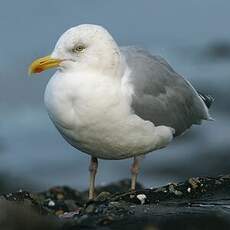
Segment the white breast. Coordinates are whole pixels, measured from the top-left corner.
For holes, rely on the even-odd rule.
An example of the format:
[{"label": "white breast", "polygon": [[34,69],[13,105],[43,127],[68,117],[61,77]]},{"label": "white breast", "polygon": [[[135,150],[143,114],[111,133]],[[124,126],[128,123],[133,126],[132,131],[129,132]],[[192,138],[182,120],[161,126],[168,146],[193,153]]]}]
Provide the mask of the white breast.
[{"label": "white breast", "polygon": [[64,138],[73,146],[89,154],[99,158],[110,159],[120,159],[143,154],[155,149],[165,146],[172,138],[172,134],[171,129],[164,127],[155,127],[151,122],[145,121],[132,113],[128,96],[125,93],[124,87],[120,79],[113,78],[106,76],[97,76],[89,72],[82,74],[80,72],[76,75],[71,73],[63,75],[58,71],[51,79],[48,84],[45,93],[45,103],[50,117]]}]

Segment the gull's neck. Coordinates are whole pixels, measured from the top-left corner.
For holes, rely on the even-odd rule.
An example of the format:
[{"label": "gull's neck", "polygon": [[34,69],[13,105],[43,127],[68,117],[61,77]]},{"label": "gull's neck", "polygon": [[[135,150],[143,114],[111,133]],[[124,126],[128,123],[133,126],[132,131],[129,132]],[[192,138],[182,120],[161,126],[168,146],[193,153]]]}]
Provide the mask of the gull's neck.
[{"label": "gull's neck", "polygon": [[125,69],[125,60],[123,56],[120,51],[119,47],[117,46],[115,42],[112,42],[115,44],[111,44],[112,46],[112,48],[107,50],[106,55],[105,53],[106,57],[102,60],[101,65],[103,66],[102,69],[103,74],[111,76],[111,77],[120,78],[123,76]]},{"label": "gull's neck", "polygon": [[99,54],[98,53],[98,58],[99,60],[97,64],[98,65],[93,66],[93,69],[98,72],[99,72],[103,75],[108,76],[112,78],[119,78],[119,79],[123,76],[125,69],[125,60],[119,48],[115,42],[114,41],[110,41],[110,43],[106,48],[105,46],[105,50]]}]

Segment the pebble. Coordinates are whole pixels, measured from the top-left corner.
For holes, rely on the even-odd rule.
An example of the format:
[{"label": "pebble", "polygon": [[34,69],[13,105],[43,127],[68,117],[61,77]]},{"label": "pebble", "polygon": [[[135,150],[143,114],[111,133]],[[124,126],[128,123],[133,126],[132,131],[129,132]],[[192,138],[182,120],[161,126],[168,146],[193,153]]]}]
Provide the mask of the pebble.
[{"label": "pebble", "polygon": [[137,197],[140,201],[142,205],[146,202],[145,201],[147,198],[145,194],[138,194]]},{"label": "pebble", "polygon": [[173,187],[177,185],[171,184],[169,186],[169,192],[172,193],[173,193],[178,196],[182,195],[184,194],[180,191],[175,189],[175,188]]},{"label": "pebble", "polygon": [[121,207],[121,203],[119,202],[109,202],[109,207],[121,208],[119,207]]},{"label": "pebble", "polygon": [[64,212],[64,213],[59,215],[59,218],[66,219],[71,219],[78,215],[79,215],[80,211],[80,208],[79,210],[71,212]]},{"label": "pebble", "polygon": [[102,202],[108,200],[108,199],[111,195],[111,193],[107,192],[102,192],[96,197],[95,201],[101,201]]},{"label": "pebble", "polygon": [[56,214],[54,215],[59,216],[64,214],[64,211],[63,210],[59,210],[54,213]]},{"label": "pebble", "polygon": [[200,181],[196,178],[189,178],[188,183],[189,181],[189,183],[192,187],[194,189],[198,188],[200,183]]},{"label": "pebble", "polygon": [[48,204],[48,206],[52,207],[55,206],[55,202],[51,200],[50,200]]},{"label": "pebble", "polygon": [[64,199],[64,195],[62,193],[58,193],[57,196],[58,201],[59,200],[63,200]]}]

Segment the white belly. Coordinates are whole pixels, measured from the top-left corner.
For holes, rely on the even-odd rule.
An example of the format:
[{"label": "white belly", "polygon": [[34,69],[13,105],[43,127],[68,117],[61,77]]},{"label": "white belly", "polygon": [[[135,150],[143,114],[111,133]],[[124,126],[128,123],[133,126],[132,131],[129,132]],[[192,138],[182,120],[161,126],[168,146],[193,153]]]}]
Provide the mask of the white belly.
[{"label": "white belly", "polygon": [[96,157],[106,159],[117,159],[128,158],[137,155],[141,155],[164,146],[172,139],[172,134],[171,129],[163,126],[159,127],[155,127],[151,122],[145,121],[135,115],[131,112],[128,100],[122,92],[119,82],[115,81],[107,80],[109,78],[101,78],[99,82],[89,76],[78,76],[61,78],[56,74],[50,81],[47,86],[45,94],[45,103],[51,119],[65,139],[74,147],[84,152]]}]

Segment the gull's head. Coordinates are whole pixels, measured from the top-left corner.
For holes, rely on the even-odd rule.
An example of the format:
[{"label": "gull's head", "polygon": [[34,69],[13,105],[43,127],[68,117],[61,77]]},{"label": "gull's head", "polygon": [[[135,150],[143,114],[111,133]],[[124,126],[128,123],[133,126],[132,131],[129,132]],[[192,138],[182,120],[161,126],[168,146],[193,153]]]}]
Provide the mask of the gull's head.
[{"label": "gull's head", "polygon": [[119,49],[114,40],[107,30],[101,26],[88,24],[84,24],[69,29],[59,38],[53,51],[50,55],[40,58],[36,60],[30,65],[29,70],[29,74],[38,73],[51,68],[58,67],[62,71],[71,71],[79,69],[80,70],[85,68],[105,72],[114,68],[117,67],[118,63],[120,60],[120,53]]}]

